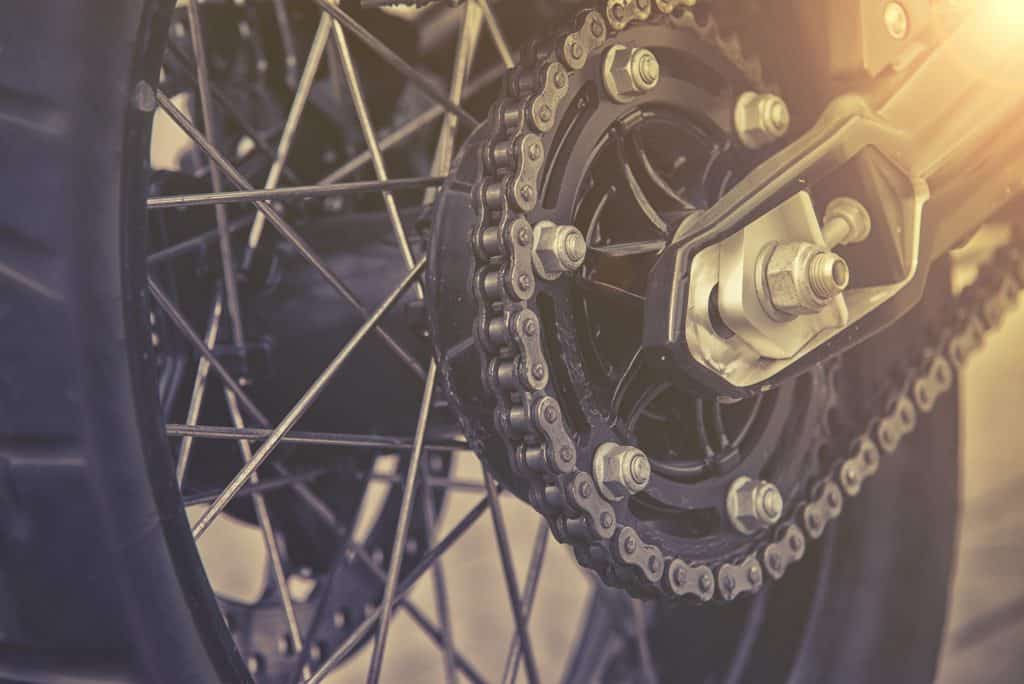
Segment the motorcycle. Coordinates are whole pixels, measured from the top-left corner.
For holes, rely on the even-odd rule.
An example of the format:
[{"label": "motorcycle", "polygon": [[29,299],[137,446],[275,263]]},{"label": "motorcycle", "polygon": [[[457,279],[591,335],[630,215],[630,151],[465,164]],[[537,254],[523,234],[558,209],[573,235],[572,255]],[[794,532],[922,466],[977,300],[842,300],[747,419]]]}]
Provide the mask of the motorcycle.
[{"label": "motorcycle", "polygon": [[[1024,7],[1012,0],[414,0],[109,0],[93,3],[42,0],[0,8],[0,538],[0,674],[11,681],[277,682],[366,681],[765,682],[923,682],[933,680],[945,619],[957,521],[959,372],[1024,288],[1024,246],[1019,231],[1024,180]],[[970,285],[954,291],[950,255],[986,226],[1004,226]],[[433,670],[387,670],[412,638],[391,634],[400,614],[435,646]],[[511,616],[507,639],[485,624],[461,634],[452,606],[499,600]],[[459,541],[480,529],[498,551],[490,566],[444,564]],[[566,569],[542,585],[545,557],[564,547]]]}]

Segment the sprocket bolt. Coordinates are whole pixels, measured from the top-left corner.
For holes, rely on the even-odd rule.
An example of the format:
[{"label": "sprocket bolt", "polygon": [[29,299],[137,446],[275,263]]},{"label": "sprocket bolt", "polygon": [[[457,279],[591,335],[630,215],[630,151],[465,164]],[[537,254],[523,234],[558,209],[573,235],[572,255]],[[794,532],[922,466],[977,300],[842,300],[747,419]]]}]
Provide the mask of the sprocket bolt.
[{"label": "sprocket bolt", "polygon": [[742,144],[749,149],[759,149],[779,140],[788,132],[790,125],[790,113],[786,102],[778,96],[770,93],[758,93],[749,91],[740,95],[736,102],[733,119],[736,134]]},{"label": "sprocket bolt", "polygon": [[608,442],[599,446],[594,454],[593,474],[599,490],[606,499],[616,501],[643,491],[650,482],[651,468],[647,456],[640,450],[634,447]]},{"label": "sprocket bolt", "polygon": [[730,486],[726,499],[727,514],[734,529],[744,535],[751,535],[778,522],[781,517],[784,504],[781,493],[775,485],[767,481],[756,481],[744,475],[735,479]]},{"label": "sprocket bolt", "polygon": [[533,233],[534,238],[533,259],[534,269],[540,277],[546,280],[556,280],[561,274],[575,271],[583,265],[587,252],[586,240],[578,229],[570,225],[557,225],[550,221],[540,221],[534,226]]},{"label": "sprocket bolt", "polygon": [[660,81],[660,64],[656,56],[651,50],[644,48],[632,48],[619,44],[613,46],[606,52],[603,67],[603,79],[606,92],[611,99],[619,103],[626,103],[656,88]]}]

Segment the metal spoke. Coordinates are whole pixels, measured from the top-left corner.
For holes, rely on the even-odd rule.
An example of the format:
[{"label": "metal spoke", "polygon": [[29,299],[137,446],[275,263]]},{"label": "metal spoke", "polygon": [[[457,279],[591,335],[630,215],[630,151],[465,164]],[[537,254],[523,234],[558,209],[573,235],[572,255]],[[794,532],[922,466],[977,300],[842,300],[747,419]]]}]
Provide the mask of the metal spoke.
[{"label": "metal spoke", "polygon": [[[283,567],[280,551],[264,496],[259,492],[255,492],[252,497],[252,501],[258,522],[269,557],[273,575],[278,591],[293,647],[299,650],[303,649],[303,642]],[[225,396],[232,421],[239,429],[245,426],[236,398],[230,390],[225,390]],[[251,462],[253,458],[250,442],[239,439],[238,444],[245,463]],[[252,485],[259,485],[259,475],[253,471],[250,481]]]},{"label": "metal spoke", "polygon": [[[255,205],[280,232],[325,279],[338,292],[365,318],[370,314],[357,297],[336,277],[323,260],[316,255],[305,241],[280,215],[268,202],[260,201]],[[195,141],[228,176],[231,181],[242,190],[253,191],[253,187],[227,159],[223,157],[168,98],[162,91],[157,91],[157,98],[160,105],[193,141]],[[392,336],[378,327],[375,331],[411,370],[419,376],[423,378],[423,371],[415,357],[404,349]]]},{"label": "metal spoke", "polygon": [[507,530],[501,510],[496,487],[493,479],[489,472],[482,466],[485,485],[487,489],[487,497],[490,509],[507,588],[521,650],[525,662],[529,683],[536,684],[540,681],[535,659],[528,633],[528,627],[516,577]]},{"label": "metal spoke", "polygon": [[[215,229],[150,253],[147,257],[147,264],[151,266],[204,248],[208,245],[217,241],[219,236]],[[233,233],[249,225],[249,217],[233,220],[229,227],[229,231]]]},{"label": "metal spoke", "polygon": [[[308,56],[285,122],[274,159],[269,170],[265,185],[265,190],[271,190],[277,187],[286,161],[318,71],[330,33],[330,20],[324,15],[321,19],[313,39]],[[254,251],[259,243],[266,220],[265,214],[257,212],[249,234],[244,264],[250,264]]]},{"label": "metal spoke", "polygon": [[508,70],[513,69],[516,65],[516,61],[509,47],[498,21],[488,0],[475,0],[475,3],[479,5],[482,11],[494,44],[504,66]]},{"label": "metal spoke", "polygon": [[425,94],[472,128],[478,125],[479,121],[459,105],[450,101],[421,73],[404,60],[388,46],[335,4],[336,0],[314,0],[323,10],[366,45],[382,59],[398,71]]},{"label": "metal spoke", "polygon": [[[395,601],[404,599],[424,573],[432,567],[433,563],[449,549],[483,514],[488,508],[488,499],[484,498],[478,502],[442,540],[426,554],[401,583],[395,593]],[[383,604],[375,609],[335,650],[305,684],[318,684],[361,643],[367,638],[380,619],[383,609]]]},{"label": "metal spoke", "polygon": [[[215,208],[225,295],[234,344],[241,350],[244,341],[240,305],[226,208],[218,204]],[[216,120],[213,114],[212,101],[209,85],[209,71],[207,62],[201,21],[197,2],[188,2],[187,9],[193,48],[196,61],[196,71],[200,100],[198,104],[202,114],[203,126],[211,147],[216,148],[217,140]],[[210,172],[211,184],[214,192],[223,192],[223,182],[220,170],[211,157]]]},{"label": "metal spoke", "polygon": [[[479,492],[484,492],[485,488],[482,483],[466,480],[446,478],[431,477],[428,481],[429,486],[436,488],[457,490]],[[394,484],[402,484],[401,476],[396,474],[385,474],[371,473],[367,479],[386,482]]]},{"label": "metal spoke", "polygon": [[437,371],[436,362],[432,360],[429,364],[414,437],[414,447],[411,454],[400,507],[396,533],[393,542],[389,568],[381,606],[382,610],[372,654],[367,683],[375,684],[379,681],[389,628],[393,609],[400,570],[410,523],[417,479],[435,386]]},{"label": "metal spoke", "polygon": [[[396,606],[406,610],[410,616],[437,645],[445,648],[443,631],[430,622],[416,606],[412,601],[405,597],[396,599]],[[354,551],[361,561],[383,584],[386,580],[387,575],[366,551],[364,547],[349,540],[346,545]],[[461,670],[471,681],[481,684],[486,681],[469,663],[467,659],[463,656],[452,646],[452,654],[453,664]],[[441,559],[436,559],[434,566],[438,564]]]},{"label": "metal spoke", "polygon": [[193,329],[152,277],[148,281],[148,287],[154,299],[171,321],[209,364],[222,380],[236,395],[248,412],[254,417],[262,416],[262,413],[240,385]]},{"label": "metal spoke", "polygon": [[[525,584],[523,600],[524,606],[523,610],[525,618],[529,618],[536,595],[549,535],[549,527],[547,521],[542,518],[539,522]],[[506,659],[502,680],[502,684],[514,684],[517,675],[521,652],[518,632],[513,637]]]},{"label": "metal spoke", "polygon": [[[449,90],[449,97],[452,102],[461,102],[466,81],[473,62],[479,41],[480,30],[484,19],[481,6],[477,1],[466,2],[455,55]],[[455,139],[458,128],[458,120],[454,115],[448,114],[443,118],[432,167],[432,174],[447,174],[450,168],[455,149]],[[436,190],[429,190],[425,195],[425,203],[432,203],[436,198]]]},{"label": "metal spoke", "polygon": [[[359,75],[356,70],[344,28],[339,22],[333,22],[334,36],[349,91],[367,147],[370,152],[376,177],[380,181],[388,181],[388,175],[370,116]],[[407,267],[411,268],[414,261],[394,196],[390,191],[383,191],[382,195],[386,211],[404,261]]]},{"label": "metal spoke", "polygon": [[358,330],[292,408],[254,455],[253,459],[240,470],[221,494],[202,515],[193,527],[193,536],[198,538],[226,506],[250,477],[268,457],[288,431],[290,431],[305,413],[349,357],[354,349],[377,325],[385,313],[390,309],[409,286],[415,281],[425,265],[425,259],[421,259],[418,263]]},{"label": "metal spoke", "polygon": [[[455,660],[454,655],[455,649],[451,626],[448,599],[448,594],[441,560],[439,558],[433,567],[434,591],[438,617],[441,627],[442,640],[445,671],[447,684],[455,684]],[[431,477],[427,461],[421,459],[419,464],[421,484],[420,488],[422,512],[428,547],[433,546],[435,540],[434,536],[437,528],[434,506],[434,493],[429,485]]]},{"label": "metal spoke", "polygon": [[[413,449],[413,441],[409,438],[390,436],[298,431],[291,431],[281,439],[282,443],[384,449],[399,451],[407,451]],[[242,429],[218,426],[167,424],[165,429],[168,436],[175,437],[188,437],[235,441],[241,439],[260,441],[269,437],[272,433],[271,429],[249,427]],[[465,442],[455,440],[427,442],[424,446],[424,450],[430,452],[448,452],[469,449]]]},{"label": "metal spoke", "polygon": [[[250,123],[247,118],[227,95],[214,83],[209,82],[209,88],[212,96],[223,111],[235,120],[244,133],[252,140],[257,149],[273,161],[275,154],[266,135]],[[168,53],[181,63],[179,69],[194,87],[198,87],[198,80],[195,74],[195,63],[172,42],[167,42]],[[292,182],[297,183],[301,182],[296,173],[286,166],[285,173]]]},{"label": "metal spoke", "polygon": [[294,33],[292,29],[290,18],[284,0],[272,0],[273,7],[281,39],[282,48],[285,57],[286,83],[289,87],[295,87],[298,66]]},{"label": "metal spoke", "polygon": [[[203,355],[199,360],[186,417],[186,425],[193,426],[197,424],[210,368],[210,361]],[[223,309],[221,298],[216,295],[209,318],[206,337],[202,342],[205,348],[212,349],[216,342]],[[184,436],[179,445],[178,458],[176,465],[176,477],[180,488],[184,484],[193,441],[193,436]]]},{"label": "metal spoke", "polygon": [[[231,375],[198,336],[181,314],[173,305],[156,283],[150,277],[149,288],[158,304],[190,342],[210,364],[238,400],[242,402],[246,409],[261,426],[268,426],[270,422],[249,397]],[[321,517],[333,527],[336,523],[330,510],[304,483],[298,482],[293,487],[297,494]],[[273,464],[276,470],[286,475],[290,475],[281,465]],[[232,439],[240,439],[236,434]],[[180,426],[187,429],[189,426]]]},{"label": "metal spoke", "polygon": [[231,191],[219,193],[202,193],[148,198],[146,206],[150,209],[162,209],[230,203],[242,203],[291,199],[307,199],[326,196],[344,196],[372,192],[430,188],[442,185],[447,178],[440,176],[428,176],[377,181],[362,181],[346,183],[317,185],[295,186],[284,188],[244,191]]},{"label": "metal spoke", "polygon": [[[258,484],[248,484],[240,490],[236,498],[250,496],[258,492],[264,493],[292,486],[299,483],[307,483],[329,474],[343,471],[342,467],[325,467],[303,472],[269,478],[261,478]],[[183,496],[184,506],[188,506],[209,503],[215,500],[220,493],[220,488],[211,491]]]},{"label": "metal spoke", "polygon": [[[444,107],[436,105],[393,130],[379,139],[379,146],[382,152],[386,152],[398,145],[428,126],[445,114]],[[373,161],[369,150],[364,150],[327,176],[320,180],[319,183],[333,183],[351,175]],[[464,96],[470,97],[496,82],[505,74],[505,68],[499,65],[491,68],[479,76],[475,78],[466,86]]]}]

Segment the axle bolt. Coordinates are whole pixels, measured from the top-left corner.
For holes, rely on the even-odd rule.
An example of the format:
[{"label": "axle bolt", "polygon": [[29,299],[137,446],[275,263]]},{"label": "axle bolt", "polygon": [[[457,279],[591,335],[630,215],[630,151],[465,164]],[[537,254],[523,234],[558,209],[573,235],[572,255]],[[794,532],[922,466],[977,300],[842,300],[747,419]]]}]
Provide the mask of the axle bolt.
[{"label": "axle bolt", "polygon": [[728,516],[733,527],[742,534],[751,535],[780,521],[784,504],[782,496],[777,487],[769,481],[755,481],[745,475],[733,481],[727,494],[726,505]]},{"label": "axle bolt", "polygon": [[762,94],[747,91],[737,99],[734,115],[734,124],[737,135],[743,145],[749,149],[759,149],[780,139],[788,132],[790,124],[790,114],[786,102],[779,96],[769,93]]},{"label": "axle bolt", "polygon": [[767,246],[763,257],[764,279],[757,284],[762,305],[770,316],[783,321],[792,316],[818,313],[849,286],[850,273],[848,264],[841,256],[809,242],[792,241]]},{"label": "axle bolt", "polygon": [[587,251],[586,240],[578,229],[570,225],[559,226],[549,221],[541,221],[534,228],[533,264],[538,275],[547,280],[557,279],[561,274],[577,270],[584,262]]},{"label": "axle bolt", "polygon": [[633,447],[609,442],[599,446],[595,453],[593,466],[594,478],[602,495],[608,500],[617,501],[627,496],[636,494],[644,490],[649,483],[651,474],[650,462],[643,452]]},{"label": "axle bolt", "polygon": [[606,91],[613,100],[620,103],[626,103],[654,89],[660,81],[660,65],[655,54],[646,48],[630,48],[623,45],[613,45],[605,55],[603,74]]}]

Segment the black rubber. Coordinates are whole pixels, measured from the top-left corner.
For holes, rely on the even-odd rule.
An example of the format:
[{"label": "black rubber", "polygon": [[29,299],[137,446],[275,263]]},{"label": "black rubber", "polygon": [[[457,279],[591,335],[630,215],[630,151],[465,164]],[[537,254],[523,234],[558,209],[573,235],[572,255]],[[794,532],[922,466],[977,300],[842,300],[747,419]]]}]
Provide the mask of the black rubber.
[{"label": "black rubber", "polygon": [[108,681],[191,682],[244,681],[248,679],[202,573],[176,488],[156,406],[156,387],[148,359],[131,351],[147,348],[143,272],[144,205],[150,114],[135,107],[137,82],[156,82],[172,3],[146,0],[35,0],[4,4],[0,11],[0,346],[0,631],[5,646],[0,654],[0,678],[15,681]]}]

